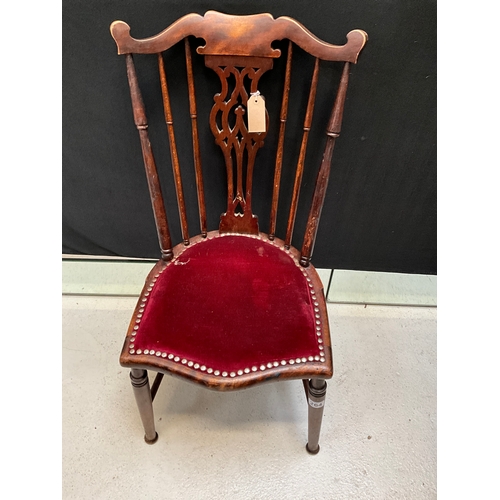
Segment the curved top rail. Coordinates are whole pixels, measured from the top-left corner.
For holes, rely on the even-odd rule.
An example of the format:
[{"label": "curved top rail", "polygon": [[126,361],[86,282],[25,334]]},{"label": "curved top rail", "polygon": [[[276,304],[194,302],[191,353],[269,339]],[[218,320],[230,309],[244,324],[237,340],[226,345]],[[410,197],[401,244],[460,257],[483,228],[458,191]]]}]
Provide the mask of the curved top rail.
[{"label": "curved top rail", "polygon": [[118,54],[136,53],[149,54],[165,51],[184,38],[190,35],[204,39],[206,44],[197,48],[197,53],[205,55],[224,55],[265,57],[276,58],[280,56],[281,50],[270,47],[273,41],[287,38],[312,55],[322,60],[356,62],[359,54],[368,39],[367,34],[361,30],[350,31],[347,35],[347,44],[340,46],[327,43],[319,39],[294,19],[285,16],[275,19],[269,13],[241,16],[229,15],[214,11],[207,11],[204,16],[193,13],[179,19],[157,35],[142,39],[136,39],[130,36],[130,26],[121,20],[111,23],[110,30],[118,48]]}]

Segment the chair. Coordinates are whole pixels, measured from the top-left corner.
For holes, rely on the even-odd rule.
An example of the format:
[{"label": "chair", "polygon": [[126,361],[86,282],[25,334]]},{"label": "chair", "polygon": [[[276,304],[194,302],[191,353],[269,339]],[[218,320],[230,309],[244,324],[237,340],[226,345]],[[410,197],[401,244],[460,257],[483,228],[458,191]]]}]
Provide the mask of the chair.
[{"label": "chair", "polygon": [[[205,15],[191,14],[184,16],[157,35],[144,39],[133,39],[128,24],[121,21],[112,22],[110,29],[120,54],[125,55],[134,119],[139,135],[162,256],[149,274],[133,314],[120,357],[120,364],[131,369],[130,377],[145,432],[145,441],[151,445],[159,438],[155,430],[152,402],[165,373],[220,391],[242,389],[256,384],[291,379],[302,379],[308,403],[308,453],[319,452],[319,437],[328,380],[334,374],[326,303],[322,284],[311,260],[329,175],[333,147],[339,135],[351,63],[355,63],[367,39],[366,32],[357,29],[347,34],[347,43],[341,46],[331,45],[317,38],[296,21],[288,17],[273,18],[270,14],[236,16],[209,11]],[[209,117],[209,125],[223,156],[210,160],[212,169],[224,161],[227,174],[227,210],[221,215],[218,230],[208,230],[198,126],[190,36],[205,41],[195,49],[199,58],[219,76],[222,90],[214,96],[214,104]],[[148,134],[148,124],[132,54],[156,54],[183,240],[173,247],[155,161]],[[341,77],[326,133],[326,143],[314,190],[301,251],[291,245],[318,82],[320,60],[344,62]],[[184,40],[192,141],[201,234],[190,236],[173,120],[163,52]],[[296,168],[286,231],[283,240],[275,236],[291,78],[292,48],[295,44],[315,58]],[[268,234],[259,231],[259,220],[252,212],[252,187],[254,163],[268,131],[280,120]],[[289,39],[284,82],[280,116],[271,120],[259,95],[259,78],[272,68],[281,51],[272,47],[270,42]],[[148,370],[158,372],[150,389]]]}]

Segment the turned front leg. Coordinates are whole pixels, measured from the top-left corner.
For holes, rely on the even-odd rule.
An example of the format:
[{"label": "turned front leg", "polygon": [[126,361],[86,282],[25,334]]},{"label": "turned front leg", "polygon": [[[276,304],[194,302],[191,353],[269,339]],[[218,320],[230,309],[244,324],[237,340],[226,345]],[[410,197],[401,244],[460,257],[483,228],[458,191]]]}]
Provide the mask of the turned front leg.
[{"label": "turned front leg", "polygon": [[133,389],[136,401],[145,432],[145,438],[146,443],[151,444],[155,443],[158,439],[158,435],[155,430],[154,418],[151,393],[149,383],[147,371],[140,369],[131,369],[130,376]]},{"label": "turned front leg", "polygon": [[323,414],[324,404],[326,396],[327,384],[325,380],[321,379],[311,379],[308,384],[308,442],[306,446],[306,449],[309,453],[314,454],[318,453],[320,449],[319,444],[319,438]]}]

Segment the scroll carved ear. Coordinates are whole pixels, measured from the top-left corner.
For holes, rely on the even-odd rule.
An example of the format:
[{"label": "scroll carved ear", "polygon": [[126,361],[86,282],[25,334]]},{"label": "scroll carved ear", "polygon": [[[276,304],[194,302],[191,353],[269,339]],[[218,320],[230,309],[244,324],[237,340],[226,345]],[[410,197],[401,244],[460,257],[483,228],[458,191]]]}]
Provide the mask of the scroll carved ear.
[{"label": "scroll carved ear", "polygon": [[[113,38],[120,48],[121,41],[130,38],[130,26],[126,23],[122,21],[118,20],[113,22],[110,26],[110,31]],[[119,50],[119,54],[121,53]]]},{"label": "scroll carved ear", "polygon": [[357,29],[352,31],[347,34],[347,43],[341,46],[329,44],[318,38],[297,21],[287,16],[276,18],[275,25],[275,31],[276,39],[287,38],[299,46],[308,53],[322,60],[341,61],[356,63],[359,54],[368,39],[368,35],[362,30]]},{"label": "scroll carved ear", "polygon": [[269,13],[244,16],[227,15],[214,11],[208,11],[203,17],[198,14],[189,14],[181,18],[157,35],[143,39],[135,39],[130,36],[130,27],[122,21],[116,21],[110,26],[111,33],[117,44],[119,54],[134,53],[150,54],[165,51],[183,38],[192,35],[198,38],[203,38],[206,42],[205,46],[198,47],[197,52],[204,55],[224,55],[276,58],[282,53],[277,49],[273,49],[271,45],[273,41],[287,38],[315,57],[323,60],[356,62],[359,54],[368,39],[367,34],[361,30],[353,30],[347,36],[347,43],[343,45],[333,45],[320,40],[297,21],[287,16],[274,19]]},{"label": "scroll carved ear", "polygon": [[198,14],[193,13],[185,16],[179,19],[157,35],[143,39],[136,39],[130,36],[130,28],[127,23],[120,21],[115,21],[111,24],[110,29],[112,37],[114,38],[118,48],[118,54],[136,53],[147,54],[159,53],[168,49],[187,36],[192,35],[204,37],[196,33],[201,33],[199,26],[203,24],[204,18]]}]

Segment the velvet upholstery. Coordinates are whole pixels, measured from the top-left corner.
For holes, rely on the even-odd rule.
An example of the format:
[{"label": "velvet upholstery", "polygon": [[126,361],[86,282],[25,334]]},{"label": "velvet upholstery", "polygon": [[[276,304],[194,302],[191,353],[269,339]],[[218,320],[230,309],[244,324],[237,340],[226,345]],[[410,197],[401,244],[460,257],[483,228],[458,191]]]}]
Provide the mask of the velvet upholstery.
[{"label": "velvet upholstery", "polygon": [[290,362],[323,361],[322,328],[315,295],[308,275],[288,251],[265,238],[242,235],[218,235],[187,246],[152,281],[133,320],[136,324],[132,333],[126,341],[129,354],[153,354],[216,374],[232,375],[258,369],[262,366],[276,366]]}]

